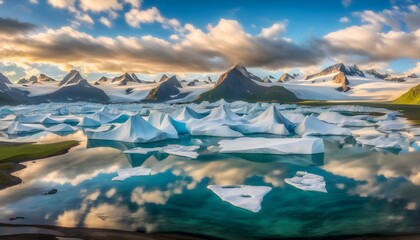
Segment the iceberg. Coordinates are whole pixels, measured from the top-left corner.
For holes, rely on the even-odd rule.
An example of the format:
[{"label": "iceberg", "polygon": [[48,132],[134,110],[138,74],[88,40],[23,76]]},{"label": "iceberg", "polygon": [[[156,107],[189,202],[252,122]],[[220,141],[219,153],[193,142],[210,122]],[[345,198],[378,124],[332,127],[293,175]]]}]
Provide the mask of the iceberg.
[{"label": "iceberg", "polygon": [[87,135],[89,139],[108,140],[112,140],[126,142],[141,143],[154,142],[162,140],[171,139],[175,138],[175,137],[161,130],[156,128],[146,121],[145,121],[141,115],[137,114],[132,116],[124,123],[108,131],[94,131],[88,130]]},{"label": "iceberg", "polygon": [[90,118],[91,118],[101,123],[122,123],[126,121],[129,117],[127,114],[119,114],[111,110],[108,106],[104,106],[102,109],[90,116]]},{"label": "iceberg", "polygon": [[420,136],[420,128],[412,128],[409,130],[412,135],[416,136]]},{"label": "iceberg", "polygon": [[70,113],[69,109],[68,108],[64,106],[65,107],[62,107],[56,110],[55,116],[56,115],[69,115]]},{"label": "iceberg", "polygon": [[206,187],[215,193],[219,197],[224,201],[228,202],[234,206],[245,209],[252,212],[259,212],[261,209],[261,204],[265,195],[273,189],[267,186],[250,186],[246,185],[224,186],[210,185]]},{"label": "iceberg", "polygon": [[367,136],[372,137],[385,136],[386,134],[377,130],[373,127],[367,127],[363,128],[354,130],[351,130],[351,133],[356,137],[365,137]]},{"label": "iceberg", "polygon": [[403,130],[409,128],[409,126],[408,126],[399,120],[388,120],[384,121],[381,121],[377,123],[379,126],[377,129],[380,131],[388,131]]},{"label": "iceberg", "polygon": [[340,127],[333,124],[326,123],[320,120],[314,116],[310,115],[305,118],[295,129],[295,133],[302,135],[343,135],[350,136],[352,135],[350,130],[345,128]]},{"label": "iceberg", "polygon": [[7,108],[4,108],[0,109],[0,116],[2,117],[6,117],[4,116],[10,115],[14,113],[13,111]]},{"label": "iceberg", "polygon": [[178,138],[178,132],[176,128],[173,125],[169,116],[169,114],[156,111],[152,111],[148,117],[147,122],[156,128],[168,134],[169,137],[174,139]]},{"label": "iceberg", "polygon": [[286,119],[274,106],[271,106],[264,111],[264,112],[259,114],[253,118],[249,119],[245,124],[231,125],[232,129],[244,134],[261,133],[265,133],[281,135],[288,135],[295,130],[295,124]]},{"label": "iceberg", "polygon": [[311,154],[324,153],[324,146],[323,139],[314,137],[294,138],[259,138],[261,137],[251,138],[246,137],[230,140],[223,140],[219,141],[219,152],[224,153],[249,153],[272,154]]},{"label": "iceberg", "polygon": [[10,135],[15,135],[32,133],[44,131],[45,128],[42,126],[37,125],[33,124],[23,124],[19,122],[15,121],[13,121],[9,126],[7,129],[6,133]]},{"label": "iceberg", "polygon": [[297,125],[298,124],[302,122],[305,118],[305,115],[304,115],[300,113],[294,113],[286,112],[282,114],[284,115],[283,116],[287,119],[293,123]]},{"label": "iceberg", "polygon": [[398,136],[389,134],[391,135],[387,137],[382,136],[371,139],[364,138],[360,137],[356,138],[357,142],[364,145],[373,146],[377,148],[382,148],[387,149],[385,148],[396,149],[402,149],[405,144],[406,146],[406,139],[402,136],[398,134]]},{"label": "iceberg", "polygon": [[184,107],[175,111],[171,114],[171,117],[176,120],[183,122],[186,122],[190,120],[191,119],[201,119],[208,115],[209,114],[198,113],[188,106],[184,106]]},{"label": "iceberg", "polygon": [[48,115],[43,114],[33,115],[25,115],[19,114],[21,115],[17,115],[14,120],[15,122],[24,123],[42,123],[43,121]]},{"label": "iceberg", "polygon": [[64,123],[60,124],[50,127],[44,130],[51,132],[72,132],[77,131],[77,128],[71,126],[67,124],[62,124]]},{"label": "iceberg", "polygon": [[141,167],[129,168],[125,169],[121,169],[117,171],[118,176],[112,178],[112,181],[122,181],[128,178],[135,176],[145,176],[150,175],[152,169],[143,167],[139,166]]},{"label": "iceberg", "polygon": [[78,126],[83,127],[94,127],[101,126],[101,123],[95,120],[88,117],[83,117],[79,123]]},{"label": "iceberg", "polygon": [[356,126],[361,127],[374,125],[363,120],[357,119],[350,117],[348,117],[336,112],[323,112],[317,117],[318,119],[328,123],[336,124],[340,126]]},{"label": "iceberg", "polygon": [[124,153],[129,154],[147,154],[151,152],[163,152],[168,154],[190,158],[195,159],[197,158],[199,154],[195,151],[200,148],[198,147],[200,146],[191,146],[173,145],[169,145],[164,147],[146,148],[142,148],[140,147],[124,151]]},{"label": "iceberg", "polygon": [[309,191],[315,191],[327,193],[325,179],[321,176],[301,171],[298,171],[294,177],[290,178],[286,178],[285,181],[286,183],[295,187],[302,190]]}]

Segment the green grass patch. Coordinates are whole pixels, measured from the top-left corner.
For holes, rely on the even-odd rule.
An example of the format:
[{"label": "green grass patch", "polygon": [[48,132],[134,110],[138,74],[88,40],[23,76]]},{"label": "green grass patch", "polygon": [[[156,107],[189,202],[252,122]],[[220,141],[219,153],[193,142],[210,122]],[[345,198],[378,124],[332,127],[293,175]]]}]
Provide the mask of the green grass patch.
[{"label": "green grass patch", "polygon": [[0,186],[9,182],[8,175],[4,174],[6,173],[0,172]]},{"label": "green grass patch", "polygon": [[420,84],[414,87],[413,87],[394,101],[393,102],[393,103],[398,104],[411,104],[420,105]]},{"label": "green grass patch", "polygon": [[10,171],[14,169],[15,169],[15,165],[9,162],[5,162],[7,163],[0,163],[0,171]]},{"label": "green grass patch", "polygon": [[46,144],[32,144],[32,143],[13,146],[0,146],[0,162],[20,162],[24,161],[44,158],[57,155],[62,154],[69,150],[72,147],[77,145],[79,143],[76,141],[66,141],[62,142]]}]

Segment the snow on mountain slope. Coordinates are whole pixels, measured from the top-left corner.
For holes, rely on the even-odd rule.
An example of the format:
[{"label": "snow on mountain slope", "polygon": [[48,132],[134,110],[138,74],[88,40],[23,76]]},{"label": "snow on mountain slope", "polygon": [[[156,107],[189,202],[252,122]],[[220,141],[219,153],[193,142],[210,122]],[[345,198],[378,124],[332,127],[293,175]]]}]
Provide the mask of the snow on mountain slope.
[{"label": "snow on mountain slope", "polygon": [[335,73],[327,75],[316,77],[309,80],[300,79],[283,83],[273,82],[275,83],[263,83],[255,81],[258,84],[264,86],[282,86],[291,91],[299,98],[310,100],[352,100],[389,101],[394,100],[412,87],[420,83],[420,78],[411,78],[404,82],[396,82],[386,81],[376,78],[369,78],[354,76],[347,76],[350,83],[349,86],[352,88],[347,92],[340,92],[336,90],[339,85],[331,80],[337,74]]},{"label": "snow on mountain slope", "polygon": [[97,85],[96,87],[103,90],[109,97],[111,102],[137,102],[145,99],[150,91],[158,85],[157,83],[144,84],[132,83],[128,83],[124,86],[119,86],[115,84],[111,84]]}]

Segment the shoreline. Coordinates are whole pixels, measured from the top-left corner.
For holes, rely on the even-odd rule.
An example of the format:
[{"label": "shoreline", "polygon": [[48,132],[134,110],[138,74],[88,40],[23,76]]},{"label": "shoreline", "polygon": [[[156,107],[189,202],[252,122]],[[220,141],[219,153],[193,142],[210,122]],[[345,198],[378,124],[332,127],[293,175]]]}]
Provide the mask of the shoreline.
[{"label": "shoreline", "polygon": [[[0,191],[12,186],[14,186],[22,183],[22,179],[19,178],[11,174],[18,171],[23,169],[27,167],[21,163],[27,162],[55,156],[58,156],[69,152],[70,149],[80,144],[76,141],[71,141],[69,145],[64,148],[52,153],[44,155],[40,157],[24,157],[16,159],[13,158],[1,161],[0,162]],[[25,145],[26,144],[31,145],[34,143],[18,142],[4,142],[0,141],[0,147],[13,147]],[[61,142],[62,144],[66,142]],[[43,145],[48,145],[47,143]]]},{"label": "shoreline", "polygon": [[[0,239],[11,239],[15,240],[32,239],[48,239],[67,238],[78,239],[101,240],[109,240],[113,239],[126,240],[144,239],[151,240],[184,240],[223,239],[204,235],[181,232],[172,232],[150,233],[129,231],[110,229],[73,227],[64,227],[48,225],[22,224],[16,224],[0,223]],[[379,234],[365,234],[363,235],[337,236],[294,238],[275,238],[278,239],[285,239],[296,240],[303,239],[348,240],[391,240],[395,239],[404,240],[413,240],[420,239],[420,234],[381,235]]]}]

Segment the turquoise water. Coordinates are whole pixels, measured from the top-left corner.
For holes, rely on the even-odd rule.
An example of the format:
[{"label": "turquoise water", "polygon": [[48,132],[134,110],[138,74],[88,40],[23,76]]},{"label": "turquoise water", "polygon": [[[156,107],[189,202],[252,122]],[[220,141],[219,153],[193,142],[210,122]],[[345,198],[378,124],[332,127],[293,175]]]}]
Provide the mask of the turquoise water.
[{"label": "turquoise water", "polygon": [[[231,239],[328,236],[370,234],[397,234],[420,233],[420,153],[377,151],[357,145],[351,137],[324,137],[325,154],[305,156],[301,155],[211,154],[206,150],[206,146],[215,145],[221,138],[192,138],[185,136],[179,141],[161,142],[157,144],[137,145],[105,141],[86,141],[83,132],[64,136],[41,134],[31,138],[43,141],[55,141],[67,139],[77,139],[82,141],[81,145],[63,155],[26,163],[27,168],[15,173],[25,183],[0,191],[0,222],[10,223],[9,217],[22,216],[26,219],[13,221],[18,224],[41,224],[67,226],[93,227],[152,232],[184,232]],[[205,187],[210,184],[225,185],[242,184],[274,187],[263,199],[261,212],[255,213],[229,205]],[[188,145],[200,143],[200,156],[196,159],[160,154],[146,156],[122,154],[121,150],[139,146],[151,147],[173,143]],[[295,176],[296,171],[305,171],[324,176],[328,193],[302,191],[285,183],[283,179]],[[119,168],[143,166],[153,169],[150,176],[133,177],[121,182],[111,181]],[[57,194],[45,196],[41,194],[53,188],[59,189]]]}]

